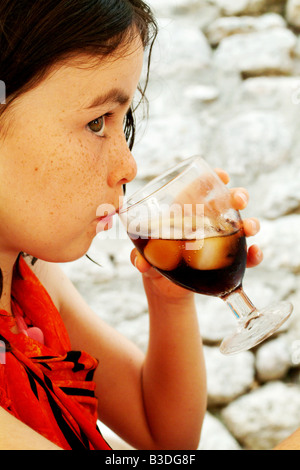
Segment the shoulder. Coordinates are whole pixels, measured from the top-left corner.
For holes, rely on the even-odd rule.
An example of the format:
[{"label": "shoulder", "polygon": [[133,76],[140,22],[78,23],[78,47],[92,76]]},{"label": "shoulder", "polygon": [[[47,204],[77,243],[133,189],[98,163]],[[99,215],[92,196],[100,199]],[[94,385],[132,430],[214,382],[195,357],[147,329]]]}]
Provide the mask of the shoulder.
[{"label": "shoulder", "polygon": [[297,431],[280,444],[273,450],[277,451],[291,451],[300,450],[300,429],[297,430]]}]

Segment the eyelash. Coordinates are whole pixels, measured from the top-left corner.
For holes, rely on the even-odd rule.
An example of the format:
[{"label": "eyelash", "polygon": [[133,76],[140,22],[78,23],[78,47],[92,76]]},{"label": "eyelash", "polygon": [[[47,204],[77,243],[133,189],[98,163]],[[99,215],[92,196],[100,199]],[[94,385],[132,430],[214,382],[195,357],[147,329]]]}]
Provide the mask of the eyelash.
[{"label": "eyelash", "polygon": [[[91,132],[100,138],[104,138],[105,137],[103,134],[105,130],[106,124],[106,119],[112,116],[114,114],[112,113],[107,113],[89,122],[88,125],[87,125]],[[100,121],[99,122],[103,121],[102,127],[100,131],[94,131],[91,127],[92,124],[96,123],[96,121]]]}]

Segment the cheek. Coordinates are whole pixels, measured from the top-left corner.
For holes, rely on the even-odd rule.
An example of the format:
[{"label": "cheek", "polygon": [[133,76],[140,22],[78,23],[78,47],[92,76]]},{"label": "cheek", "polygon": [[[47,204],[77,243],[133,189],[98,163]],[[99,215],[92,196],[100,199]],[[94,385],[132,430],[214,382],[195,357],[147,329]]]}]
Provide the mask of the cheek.
[{"label": "cheek", "polygon": [[51,261],[64,261],[83,256],[96,233],[96,225],[95,221],[98,206],[111,197],[107,184],[108,166],[108,154],[106,146],[97,140],[91,140],[84,135],[80,137],[57,128],[46,133],[45,129],[51,128],[52,123],[44,122],[43,131],[34,132],[32,123],[28,121],[28,125],[19,126],[20,132],[4,142],[0,154],[0,222],[3,228],[0,233],[0,242],[17,251],[23,251],[33,254],[37,257]]},{"label": "cheek", "polygon": [[35,165],[31,167],[37,190],[41,189],[48,194],[50,198],[57,198],[71,197],[77,200],[83,195],[88,196],[95,188],[98,183],[96,181],[100,175],[105,175],[105,165],[89,148],[80,141],[75,141],[71,139],[69,143],[56,143],[55,147],[46,151],[41,154],[39,161],[35,161]]},{"label": "cheek", "polygon": [[38,140],[24,141],[22,146],[16,147],[14,153],[15,157],[7,160],[5,180],[9,182],[14,181],[14,196],[15,210],[27,216],[31,213],[35,213],[38,218],[44,222],[65,217],[70,215],[74,220],[93,210],[96,211],[99,195],[105,188],[105,162],[86,145],[70,136],[66,139],[54,139],[54,134],[46,140]]}]

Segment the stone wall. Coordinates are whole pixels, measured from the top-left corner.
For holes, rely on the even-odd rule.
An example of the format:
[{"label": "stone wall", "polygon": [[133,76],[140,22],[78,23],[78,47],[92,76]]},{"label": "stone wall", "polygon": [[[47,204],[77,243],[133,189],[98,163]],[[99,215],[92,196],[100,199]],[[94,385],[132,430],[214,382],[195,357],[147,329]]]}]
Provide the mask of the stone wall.
[{"label": "stone wall", "polygon": [[[160,33],[154,52],[148,95],[150,110],[149,121],[139,123],[139,138],[134,153],[139,166],[139,175],[129,192],[176,162],[195,154],[202,154],[211,165],[225,168],[231,174],[231,185],[248,187],[252,201],[244,215],[260,217],[262,232],[253,240],[263,248],[266,258],[260,267],[246,271],[245,290],[259,308],[273,301],[288,299],[294,303],[295,310],[292,318],[277,335],[254,350],[230,358],[219,354],[218,346],[222,338],[235,327],[235,320],[222,302],[214,298],[197,296],[199,319],[204,342],[207,365],[209,402],[200,449],[207,450],[271,449],[300,426],[300,242],[300,140],[298,136],[300,125],[300,0],[150,0],[159,20]],[[147,347],[148,323],[147,308],[140,277],[128,260],[132,247],[120,227],[116,232],[97,238],[89,254],[102,265],[102,269],[85,259],[63,266],[91,306],[107,321],[143,348]]]}]

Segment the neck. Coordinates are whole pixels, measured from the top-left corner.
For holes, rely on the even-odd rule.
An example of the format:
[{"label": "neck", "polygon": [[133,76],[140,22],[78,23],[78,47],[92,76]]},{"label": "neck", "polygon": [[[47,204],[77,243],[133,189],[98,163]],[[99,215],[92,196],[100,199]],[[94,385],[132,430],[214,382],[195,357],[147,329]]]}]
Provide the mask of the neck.
[{"label": "neck", "polygon": [[0,301],[0,310],[4,310],[11,314],[12,314],[11,305],[11,293],[13,273],[14,266],[17,258],[16,254],[7,254],[0,253],[0,271],[1,269],[0,278],[0,290],[1,294]]}]

